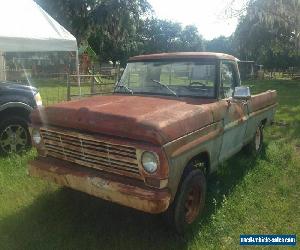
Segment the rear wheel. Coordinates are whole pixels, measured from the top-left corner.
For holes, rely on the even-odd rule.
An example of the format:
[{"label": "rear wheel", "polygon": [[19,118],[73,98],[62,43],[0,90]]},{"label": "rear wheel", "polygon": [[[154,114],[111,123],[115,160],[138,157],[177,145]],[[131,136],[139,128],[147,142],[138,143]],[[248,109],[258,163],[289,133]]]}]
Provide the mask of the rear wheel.
[{"label": "rear wheel", "polygon": [[206,180],[203,171],[196,169],[189,172],[182,182],[179,189],[174,201],[166,213],[166,216],[170,225],[174,228],[177,233],[182,234],[186,231],[191,224],[200,216],[203,210],[205,201],[206,191]]},{"label": "rear wheel", "polygon": [[255,135],[254,136],[250,143],[245,147],[246,151],[252,155],[256,156],[256,155],[260,154],[263,148],[263,126],[261,125],[259,125],[256,129]]},{"label": "rear wheel", "polygon": [[27,149],[30,145],[30,137],[26,120],[16,116],[10,116],[1,121],[0,124],[0,154],[20,153]]}]

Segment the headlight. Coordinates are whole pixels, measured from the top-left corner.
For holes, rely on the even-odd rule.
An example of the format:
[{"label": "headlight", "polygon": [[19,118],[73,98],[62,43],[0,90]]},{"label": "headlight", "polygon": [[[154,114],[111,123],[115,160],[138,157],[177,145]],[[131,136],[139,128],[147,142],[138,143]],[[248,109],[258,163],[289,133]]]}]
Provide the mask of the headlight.
[{"label": "headlight", "polygon": [[42,138],[41,137],[40,131],[37,129],[33,129],[32,132],[32,138],[35,144],[37,144],[37,145],[41,143]]},{"label": "headlight", "polygon": [[42,99],[40,93],[36,93],[34,96],[34,98],[38,107],[42,106]]},{"label": "headlight", "polygon": [[142,155],[141,160],[144,170],[149,173],[153,173],[157,170],[159,162],[158,163],[158,158],[155,154],[151,152],[145,151]]}]

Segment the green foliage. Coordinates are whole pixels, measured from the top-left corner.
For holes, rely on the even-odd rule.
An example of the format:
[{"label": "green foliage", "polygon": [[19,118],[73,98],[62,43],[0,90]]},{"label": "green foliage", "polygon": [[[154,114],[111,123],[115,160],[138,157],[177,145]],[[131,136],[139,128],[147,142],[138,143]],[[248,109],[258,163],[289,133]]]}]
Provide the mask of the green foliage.
[{"label": "green foliage", "polygon": [[152,18],[144,21],[143,25],[139,31],[140,36],[141,48],[142,53],[161,52],[174,51],[176,48],[178,40],[181,30],[181,24],[169,21]]},{"label": "green foliage", "polygon": [[260,63],[264,64],[267,69],[278,68],[286,68],[290,66],[300,66],[299,52],[300,30],[299,32],[300,22],[299,14],[300,12],[300,0],[288,0],[284,1],[278,0],[254,0],[249,2],[246,13],[241,19],[235,32],[235,39],[236,47],[241,58],[258,61]]},{"label": "green foliage", "polygon": [[122,43],[119,39],[119,42],[111,41],[115,39],[110,38],[110,36],[101,29],[96,29],[96,32],[91,34],[88,40],[90,45],[97,54],[100,62],[104,62],[111,61],[115,63],[119,60],[123,66],[124,65],[129,56],[132,55],[137,48],[136,33],[134,32],[130,35],[125,36],[120,40],[124,40]]},{"label": "green foliage", "polygon": [[139,31],[139,38],[140,44],[139,51],[142,53],[156,53],[163,52],[186,51],[203,51],[202,37],[200,36],[196,27],[192,25],[187,26],[183,28],[179,23],[154,18],[150,18],[145,20]]},{"label": "green foliage", "polygon": [[95,32],[90,36],[89,41],[98,53],[101,60],[105,61],[110,60],[114,62],[118,61],[125,61],[129,55],[137,48],[137,30],[141,22],[141,17],[150,12],[151,8],[149,4],[146,0],[125,0],[121,1],[117,0],[102,0],[93,12],[93,23],[95,27]]},{"label": "green foliage", "polygon": [[206,42],[206,51],[216,52],[225,53],[233,55],[235,54],[235,49],[234,51],[232,37],[227,37],[221,36],[219,37],[214,39]]},{"label": "green foliage", "polygon": [[201,36],[200,36],[196,27],[191,25],[183,27],[178,23],[154,18],[146,18],[148,19],[138,21],[134,29],[128,29],[124,26],[124,33],[118,43],[118,34],[122,34],[122,31],[116,33],[116,38],[109,37],[103,29],[99,29],[89,37],[89,42],[99,56],[102,61],[112,60],[114,62],[118,60],[124,65],[129,56],[137,54],[182,51],[203,51],[203,41]]},{"label": "green foliage", "polygon": [[199,35],[197,27],[193,25],[188,25],[186,26],[185,26],[181,33],[179,38],[180,44],[181,49],[180,47],[178,50],[185,51],[202,51],[204,48],[202,35]]}]

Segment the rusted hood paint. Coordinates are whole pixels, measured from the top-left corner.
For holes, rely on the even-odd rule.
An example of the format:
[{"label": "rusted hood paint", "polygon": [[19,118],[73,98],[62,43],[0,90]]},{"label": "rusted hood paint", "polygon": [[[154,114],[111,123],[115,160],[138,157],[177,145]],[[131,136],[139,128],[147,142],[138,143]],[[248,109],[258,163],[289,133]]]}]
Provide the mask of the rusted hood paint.
[{"label": "rusted hood paint", "polygon": [[112,95],[110,96],[99,96],[62,103],[47,107],[40,111],[36,110],[31,114],[31,120],[33,124],[42,124],[52,126],[82,130],[86,132],[97,133],[108,135],[128,138],[152,143],[158,145],[162,145],[166,143],[210,124],[221,118],[220,114],[226,110],[226,102],[216,102],[216,100],[189,98],[142,96],[118,95]]}]

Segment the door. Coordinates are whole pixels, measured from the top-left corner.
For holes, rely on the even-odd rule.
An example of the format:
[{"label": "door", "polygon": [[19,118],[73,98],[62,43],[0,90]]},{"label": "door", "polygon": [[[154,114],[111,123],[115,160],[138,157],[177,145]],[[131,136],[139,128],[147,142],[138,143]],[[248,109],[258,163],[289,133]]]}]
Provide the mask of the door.
[{"label": "door", "polygon": [[235,86],[237,86],[239,81],[239,77],[237,73],[237,69],[235,63],[228,61],[222,61],[220,67],[221,72],[220,83],[220,97],[227,102],[227,108],[225,113],[223,117],[223,126],[224,130],[223,134],[222,143],[219,156],[219,161],[223,161],[231,156],[237,152],[242,148],[246,130],[248,113],[248,104],[246,101],[233,99],[232,97],[234,90]]}]

